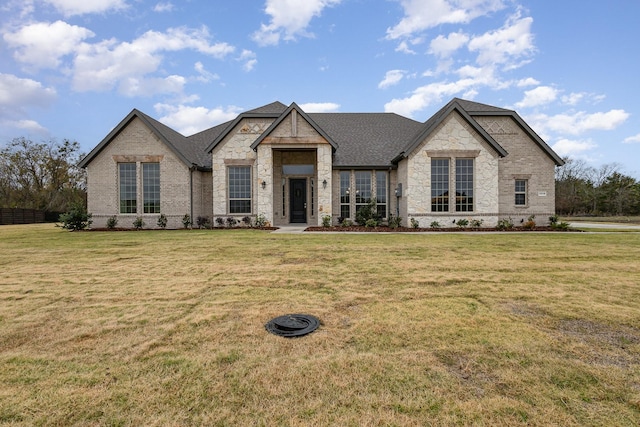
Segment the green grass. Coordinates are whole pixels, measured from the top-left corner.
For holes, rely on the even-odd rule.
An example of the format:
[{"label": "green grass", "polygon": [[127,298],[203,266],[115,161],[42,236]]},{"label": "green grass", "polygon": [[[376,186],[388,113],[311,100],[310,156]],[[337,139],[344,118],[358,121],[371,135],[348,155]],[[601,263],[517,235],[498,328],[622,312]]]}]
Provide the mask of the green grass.
[{"label": "green grass", "polygon": [[[353,235],[329,234],[282,235],[253,230],[217,231],[65,232],[50,225],[0,226],[0,425],[221,425],[492,425],[637,426],[640,418],[640,234],[533,233]],[[297,312],[314,314],[323,322],[317,331],[303,338],[287,339],[267,334],[263,325],[274,316]]]}]

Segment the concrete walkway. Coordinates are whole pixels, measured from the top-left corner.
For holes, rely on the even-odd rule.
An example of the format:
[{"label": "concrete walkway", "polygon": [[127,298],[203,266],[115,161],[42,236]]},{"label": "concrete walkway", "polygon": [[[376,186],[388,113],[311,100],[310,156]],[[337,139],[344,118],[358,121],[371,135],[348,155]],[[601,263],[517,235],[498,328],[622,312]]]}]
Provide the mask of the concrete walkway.
[{"label": "concrete walkway", "polygon": [[273,231],[272,233],[287,234],[300,234],[304,232],[304,230],[309,226],[306,224],[294,224],[296,225],[291,225],[281,226],[280,225],[278,229]]},{"label": "concrete walkway", "polygon": [[577,229],[582,228],[605,229],[630,230],[640,231],[640,225],[635,224],[615,223],[586,222],[570,222],[570,226]]}]

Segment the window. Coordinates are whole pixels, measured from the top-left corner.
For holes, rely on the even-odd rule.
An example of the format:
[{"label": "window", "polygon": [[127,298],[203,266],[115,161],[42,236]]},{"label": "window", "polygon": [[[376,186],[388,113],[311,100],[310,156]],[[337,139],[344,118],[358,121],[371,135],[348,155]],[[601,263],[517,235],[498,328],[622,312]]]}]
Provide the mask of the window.
[{"label": "window", "polygon": [[520,206],[525,206],[527,201],[526,199],[527,187],[527,180],[517,179],[515,181],[515,205]]},{"label": "window", "polygon": [[434,159],[431,160],[431,208],[432,212],[449,212],[449,159]]},{"label": "window", "polygon": [[251,213],[251,166],[232,166],[228,168],[228,187],[229,213],[234,214],[247,214]]},{"label": "window", "polygon": [[383,171],[376,171],[376,197],[377,211],[378,215],[382,218],[387,218],[387,173]]},{"label": "window", "polygon": [[160,163],[142,163],[143,189],[143,213],[160,213]]},{"label": "window", "polygon": [[474,163],[473,159],[456,159],[456,212],[473,212],[473,183],[474,179],[473,174],[474,173],[473,169]]},{"label": "window", "polygon": [[371,171],[357,171],[355,175],[356,201],[355,199],[356,207],[356,213],[364,206],[370,202],[371,198]]},{"label": "window", "polygon": [[120,213],[126,214],[137,213],[137,192],[136,169],[136,163],[118,163],[119,170],[120,202]]},{"label": "window", "polygon": [[340,216],[345,219],[350,217],[350,171],[340,171]]}]

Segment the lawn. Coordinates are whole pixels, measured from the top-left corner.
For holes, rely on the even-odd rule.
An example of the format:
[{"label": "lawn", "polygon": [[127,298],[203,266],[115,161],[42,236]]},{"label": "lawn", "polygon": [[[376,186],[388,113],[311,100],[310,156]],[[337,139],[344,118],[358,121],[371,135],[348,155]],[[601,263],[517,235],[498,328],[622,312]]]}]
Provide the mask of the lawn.
[{"label": "lawn", "polygon": [[[260,230],[100,232],[67,232],[49,225],[0,226],[0,425],[165,426],[215,425],[350,426],[494,425],[640,426],[640,233],[346,234],[279,235]],[[300,338],[288,339],[266,333],[263,325],[272,318],[287,313],[312,313],[322,321],[319,330]]]}]

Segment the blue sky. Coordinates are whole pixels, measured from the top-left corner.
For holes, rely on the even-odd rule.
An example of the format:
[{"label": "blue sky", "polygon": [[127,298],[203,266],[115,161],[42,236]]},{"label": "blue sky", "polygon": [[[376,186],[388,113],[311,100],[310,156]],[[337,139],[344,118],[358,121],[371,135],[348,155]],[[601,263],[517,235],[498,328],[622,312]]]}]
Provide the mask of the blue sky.
[{"label": "blue sky", "polygon": [[640,178],[640,99],[638,92],[640,2],[636,0],[587,1],[481,0],[253,0],[223,1],[131,0],[3,0],[0,9],[0,145],[22,135],[36,141],[76,139],[86,153],[135,107],[187,135],[234,118],[240,112],[275,101],[298,103],[306,112],[395,112],[423,122],[454,96],[515,110],[561,155],[583,160],[594,167],[617,162],[624,173]]}]

